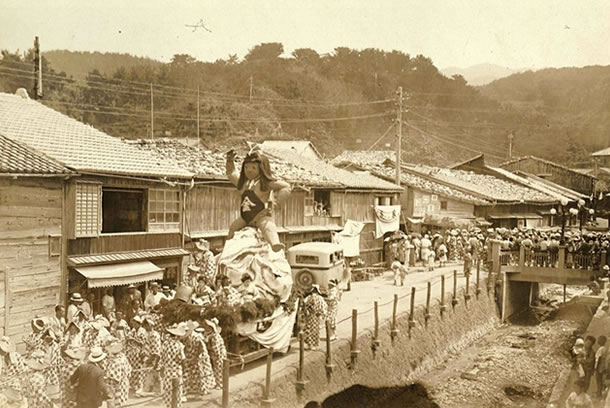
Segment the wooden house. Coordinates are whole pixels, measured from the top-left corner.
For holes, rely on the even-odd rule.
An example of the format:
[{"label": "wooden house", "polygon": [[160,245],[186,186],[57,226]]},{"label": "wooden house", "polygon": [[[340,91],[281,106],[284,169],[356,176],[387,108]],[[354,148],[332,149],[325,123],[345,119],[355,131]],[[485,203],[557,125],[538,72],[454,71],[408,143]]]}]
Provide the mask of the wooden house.
[{"label": "wooden house", "polygon": [[[42,282],[43,288],[50,282],[54,282],[53,291],[59,294],[58,302],[63,303],[70,292],[90,290],[99,303],[103,288],[116,286],[115,297],[119,296],[122,288],[129,283],[142,283],[153,279],[175,284],[181,272],[182,257],[190,253],[183,249],[185,192],[191,184],[192,173],[169,162],[165,162],[122,141],[27,98],[9,94],[0,94],[0,133],[9,140],[24,146],[70,170],[60,183],[55,176],[40,178],[42,208],[30,210],[42,217],[41,221],[15,219],[9,223],[11,230],[24,229],[14,234],[39,242],[41,235],[50,235],[48,253],[55,257],[44,266],[39,266],[39,261],[29,263],[24,261],[28,256],[27,242],[18,243],[11,251],[21,255],[6,265],[17,275],[28,273],[28,268],[33,267],[32,282]],[[12,203],[7,197],[14,196],[25,202],[30,196],[23,192],[23,187],[8,183],[2,201]],[[57,279],[45,279],[52,265]],[[51,200],[57,208],[46,208],[45,200]],[[32,190],[32,203],[37,203],[36,192]],[[0,239],[8,235],[3,228]],[[39,273],[44,282],[36,278]]]},{"label": "wooden house", "polygon": [[520,158],[514,159],[501,164],[500,167],[511,172],[520,171],[548,180],[567,188],[589,196],[594,192],[597,179],[595,176],[574,170],[556,163],[533,156],[526,156]]},{"label": "wooden house", "polygon": [[[405,190],[400,197],[400,201],[403,211],[403,217],[401,224],[405,225],[409,230],[432,229],[439,229],[453,227],[466,227],[473,224],[486,225],[486,221],[475,217],[475,205],[489,205],[489,201],[466,190],[438,180],[426,175],[409,170],[409,166],[403,166],[401,173],[401,185]],[[362,170],[389,181],[395,180],[395,167],[394,163],[395,153],[391,151],[347,151],[333,159],[333,164],[341,168]]]},{"label": "wooden house", "polygon": [[63,189],[65,184],[75,173],[48,157],[6,137],[0,132],[0,328],[2,333],[18,341],[30,331],[30,321],[36,315],[50,315],[60,301],[61,281],[61,245]]},{"label": "wooden house", "polygon": [[[339,170],[321,160],[301,156],[297,153],[283,153],[262,145],[270,162],[274,175],[290,183],[293,191],[286,203],[280,208],[276,209],[275,218],[281,240],[289,247],[299,243],[317,240],[330,242],[331,232],[341,230],[346,220],[365,221],[367,225],[361,239],[361,252],[368,262],[380,262],[382,254],[382,245],[374,237],[374,217],[372,207],[376,202],[390,202],[397,199],[400,188],[392,184],[370,176],[363,181],[349,172]],[[183,145],[167,138],[163,140],[131,142],[132,144],[153,153],[166,160],[170,160],[195,173],[194,186],[187,192],[185,233],[190,240],[204,238],[210,241],[212,247],[218,250],[223,246],[231,221],[239,217],[239,195],[235,187],[229,183],[225,175],[225,155]],[[239,159],[235,166],[240,169]]]}]

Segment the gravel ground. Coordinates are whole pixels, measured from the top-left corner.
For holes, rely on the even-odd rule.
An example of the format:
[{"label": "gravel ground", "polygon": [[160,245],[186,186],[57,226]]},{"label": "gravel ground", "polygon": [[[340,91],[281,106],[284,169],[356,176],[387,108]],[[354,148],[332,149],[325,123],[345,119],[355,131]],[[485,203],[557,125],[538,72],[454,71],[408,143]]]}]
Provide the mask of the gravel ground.
[{"label": "gravel ground", "polygon": [[570,365],[569,350],[577,333],[581,332],[592,316],[585,306],[569,303],[561,307],[553,320],[545,321],[536,326],[503,325],[458,355],[451,358],[442,366],[422,378],[432,399],[443,408],[482,407],[545,407],[553,386],[562,370]]}]

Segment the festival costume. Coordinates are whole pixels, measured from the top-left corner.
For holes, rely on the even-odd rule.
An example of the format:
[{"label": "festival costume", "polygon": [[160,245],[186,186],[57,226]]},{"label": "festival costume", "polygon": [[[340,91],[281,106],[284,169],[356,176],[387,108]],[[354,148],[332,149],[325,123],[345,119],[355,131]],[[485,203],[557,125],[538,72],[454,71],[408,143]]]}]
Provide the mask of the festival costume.
[{"label": "festival costume", "polygon": [[26,377],[25,386],[25,393],[29,407],[44,408],[52,408],[54,405],[46,393],[46,388],[47,384],[45,376],[41,371],[31,371],[29,375]]},{"label": "festival costume", "polygon": [[142,390],[146,371],[144,370],[145,366],[145,362],[149,351],[146,347],[148,334],[143,327],[139,327],[134,334],[134,341],[131,341],[134,345],[132,349],[132,357],[130,361],[133,370],[130,382],[137,392]]},{"label": "festival costume", "polygon": [[219,333],[214,330],[207,338],[207,349],[209,353],[212,364],[216,386],[218,388],[220,388],[222,384],[222,377],[224,360],[227,358],[227,353],[224,341]]},{"label": "festival costume", "polygon": [[119,407],[124,406],[128,399],[129,387],[129,379],[132,370],[125,354],[122,351],[108,357],[108,362],[106,368],[106,378],[108,381],[109,392],[114,402],[114,407]]},{"label": "festival costume", "polygon": [[332,335],[334,335],[336,328],[336,322],[339,304],[341,297],[341,292],[337,286],[329,288],[327,299],[326,297],[327,309],[327,315],[326,319],[329,323]]},{"label": "festival costume", "polygon": [[62,358],[60,374],[61,374],[61,382],[60,387],[62,404],[62,408],[77,408],[76,397],[75,399],[76,394],[75,387],[69,380],[81,363],[81,361],[66,356]]},{"label": "festival costume", "polygon": [[201,259],[196,260],[195,264],[200,268],[200,274],[206,278],[206,282],[214,282],[216,278],[216,261],[213,254],[210,250],[204,250]]},{"label": "festival costume", "polygon": [[184,394],[183,389],[183,372],[182,363],[185,359],[184,346],[176,337],[168,337],[161,346],[161,356],[160,365],[163,370],[162,380],[163,386],[163,402],[167,408],[172,408],[172,379],[178,379],[177,402],[177,407],[182,408],[182,398]]},{"label": "festival costume", "polygon": [[321,320],[325,318],[328,309],[326,303],[320,294],[314,291],[304,299],[304,341],[307,346],[314,349],[319,346]]}]

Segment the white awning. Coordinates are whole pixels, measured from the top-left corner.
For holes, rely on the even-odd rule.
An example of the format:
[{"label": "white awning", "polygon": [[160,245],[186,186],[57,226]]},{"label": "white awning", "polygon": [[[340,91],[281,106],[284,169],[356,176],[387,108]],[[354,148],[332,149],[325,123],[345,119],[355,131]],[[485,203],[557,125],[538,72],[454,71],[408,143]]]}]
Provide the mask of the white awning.
[{"label": "white awning", "polygon": [[155,280],[159,280],[163,279],[163,269],[148,261],[141,261],[137,262],[90,266],[76,267],[74,268],[87,279],[89,288],[105,287],[126,285]]}]

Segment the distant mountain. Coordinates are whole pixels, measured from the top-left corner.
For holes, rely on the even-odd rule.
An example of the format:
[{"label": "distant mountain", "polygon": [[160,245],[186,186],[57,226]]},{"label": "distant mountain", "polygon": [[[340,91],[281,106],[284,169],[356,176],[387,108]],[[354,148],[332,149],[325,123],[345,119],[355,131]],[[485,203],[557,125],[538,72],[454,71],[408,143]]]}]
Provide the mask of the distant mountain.
[{"label": "distant mountain", "polygon": [[139,57],[128,54],[114,53],[107,53],[80,51],[56,50],[43,52],[44,57],[47,59],[55,71],[60,72],[65,72],[68,76],[79,77],[85,76],[96,68],[102,75],[109,75],[115,72],[118,67],[123,67],[127,69],[135,67],[142,67],[146,66],[155,68],[160,66],[164,63],[145,57]]},{"label": "distant mountain", "polygon": [[493,81],[510,75],[522,71],[492,64],[478,64],[465,68],[449,67],[441,69],[441,73],[448,77],[452,77],[454,75],[461,75],[471,86],[478,86],[487,84]]}]

